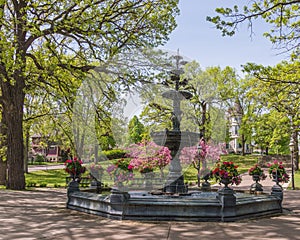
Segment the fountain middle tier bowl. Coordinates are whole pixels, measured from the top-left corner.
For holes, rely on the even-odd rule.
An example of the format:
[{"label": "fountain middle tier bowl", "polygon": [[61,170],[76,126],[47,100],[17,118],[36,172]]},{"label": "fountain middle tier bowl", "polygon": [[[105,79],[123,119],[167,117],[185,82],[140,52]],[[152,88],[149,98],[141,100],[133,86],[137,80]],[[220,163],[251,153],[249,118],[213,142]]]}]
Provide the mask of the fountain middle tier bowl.
[{"label": "fountain middle tier bowl", "polygon": [[155,143],[161,146],[165,146],[171,149],[175,146],[182,148],[185,147],[198,145],[197,144],[199,141],[200,137],[200,133],[191,132],[187,131],[182,131],[167,130],[163,131],[150,133],[152,138]]}]

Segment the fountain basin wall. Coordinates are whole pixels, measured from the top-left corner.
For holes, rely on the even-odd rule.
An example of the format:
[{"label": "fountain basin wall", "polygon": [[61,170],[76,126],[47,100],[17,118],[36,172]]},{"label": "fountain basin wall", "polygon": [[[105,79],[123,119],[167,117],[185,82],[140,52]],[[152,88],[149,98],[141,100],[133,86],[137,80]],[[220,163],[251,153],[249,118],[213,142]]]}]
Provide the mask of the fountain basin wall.
[{"label": "fountain basin wall", "polygon": [[214,192],[206,193],[197,193],[186,196],[151,195],[146,192],[131,192],[127,193],[117,192],[105,197],[98,194],[83,192],[72,192],[68,196],[67,208],[88,213],[94,214],[112,219],[123,220],[156,221],[234,221],[242,219],[264,216],[274,214],[282,213],[281,199],[276,196],[267,194],[261,194],[259,195],[235,193],[236,201],[234,204],[223,204],[218,197],[218,193]]}]

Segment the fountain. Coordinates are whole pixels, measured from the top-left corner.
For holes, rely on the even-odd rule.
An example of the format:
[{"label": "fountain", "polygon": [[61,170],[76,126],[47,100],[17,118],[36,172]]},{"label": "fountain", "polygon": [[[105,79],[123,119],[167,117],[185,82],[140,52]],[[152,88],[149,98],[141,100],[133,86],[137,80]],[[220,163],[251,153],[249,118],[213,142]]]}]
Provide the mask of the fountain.
[{"label": "fountain", "polygon": [[163,189],[165,193],[187,193],[187,188],[184,183],[184,178],[182,174],[182,169],[180,164],[179,155],[180,152],[183,147],[196,145],[200,139],[200,135],[201,134],[187,131],[181,131],[180,127],[182,115],[182,112],[180,108],[180,102],[183,100],[187,100],[191,98],[192,94],[187,91],[179,89],[180,83],[180,76],[183,72],[182,66],[187,62],[181,60],[184,58],[178,54],[174,58],[175,60],[176,68],[171,71],[171,80],[175,85],[175,89],[169,90],[163,93],[162,96],[173,101],[173,110],[171,119],[173,129],[171,130],[166,129],[165,131],[161,132],[154,132],[150,134],[154,142],[159,145],[163,145],[169,148],[172,156],[172,160],[170,165],[168,177],[164,189]]},{"label": "fountain", "polygon": [[[179,90],[179,84],[181,69],[178,68],[172,72],[171,79],[175,84],[175,89],[164,92],[163,97],[173,100],[172,126],[173,130],[167,130],[160,132],[153,132],[151,135],[154,141],[159,145],[163,145],[169,147],[173,158],[170,164],[169,173],[166,181],[162,190],[158,195],[145,189],[128,191],[117,189],[113,189],[109,195],[104,195],[93,192],[80,191],[78,184],[71,182],[68,188],[68,193],[67,208],[118,220],[161,221],[233,221],[243,219],[265,216],[272,214],[277,214],[282,212],[282,202],[283,198],[282,191],[275,190],[270,194],[263,193],[257,194],[251,194],[248,192],[236,192],[229,188],[224,188],[208,192],[199,190],[188,191],[185,185],[181,167],[178,155],[181,149],[185,146],[196,145],[199,140],[200,134],[187,131],[181,131],[180,127],[181,119],[180,101],[191,98],[191,93]],[[181,60],[179,54],[177,60]]]}]

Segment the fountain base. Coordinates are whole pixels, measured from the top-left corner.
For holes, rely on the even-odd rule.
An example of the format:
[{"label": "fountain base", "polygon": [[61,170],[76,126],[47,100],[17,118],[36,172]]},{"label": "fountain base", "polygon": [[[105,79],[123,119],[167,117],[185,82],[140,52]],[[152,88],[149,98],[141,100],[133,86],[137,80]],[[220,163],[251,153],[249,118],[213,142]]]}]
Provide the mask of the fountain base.
[{"label": "fountain base", "polygon": [[[234,193],[234,196],[229,196],[229,193],[211,192],[203,192],[197,191],[182,195],[178,194],[167,195],[169,194],[155,195],[142,191],[123,192],[113,191],[110,195],[106,196],[88,192],[79,192],[71,192],[68,196],[67,208],[75,210],[105,217],[110,219],[125,220],[152,221],[222,221],[224,222],[264,216],[281,213],[282,209],[281,205],[282,199],[274,195],[264,194],[259,195],[244,193]],[[230,198],[236,199],[231,203]]]}]

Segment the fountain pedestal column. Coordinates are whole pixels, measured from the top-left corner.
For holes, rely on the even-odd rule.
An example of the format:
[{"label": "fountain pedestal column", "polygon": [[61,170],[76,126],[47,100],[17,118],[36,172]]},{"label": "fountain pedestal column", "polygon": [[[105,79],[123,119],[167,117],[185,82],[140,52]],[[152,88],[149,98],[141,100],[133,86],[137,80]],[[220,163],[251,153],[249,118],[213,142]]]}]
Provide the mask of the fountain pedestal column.
[{"label": "fountain pedestal column", "polygon": [[176,158],[172,159],[167,180],[165,185],[164,192],[169,193],[187,193],[187,187],[184,183],[184,178],[181,171],[181,166],[179,162],[179,158],[178,157],[174,157]]}]

